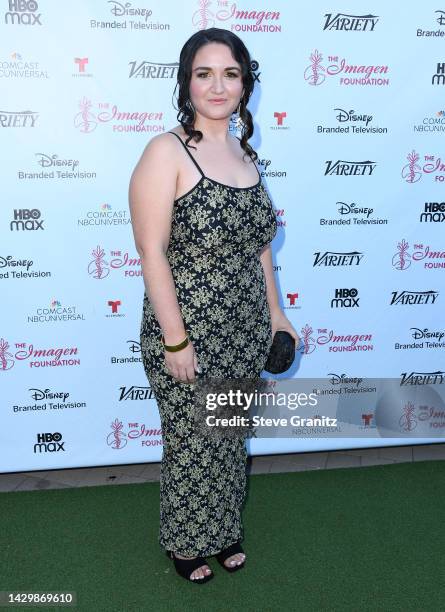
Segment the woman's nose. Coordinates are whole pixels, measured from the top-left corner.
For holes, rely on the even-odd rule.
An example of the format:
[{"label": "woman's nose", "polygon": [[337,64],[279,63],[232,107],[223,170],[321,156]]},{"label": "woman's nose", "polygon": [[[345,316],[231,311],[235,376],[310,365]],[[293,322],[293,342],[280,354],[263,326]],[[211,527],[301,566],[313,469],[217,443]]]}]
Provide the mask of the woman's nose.
[{"label": "woman's nose", "polygon": [[215,76],[213,77],[212,86],[212,91],[215,93],[220,93],[224,91],[224,86],[222,77]]}]

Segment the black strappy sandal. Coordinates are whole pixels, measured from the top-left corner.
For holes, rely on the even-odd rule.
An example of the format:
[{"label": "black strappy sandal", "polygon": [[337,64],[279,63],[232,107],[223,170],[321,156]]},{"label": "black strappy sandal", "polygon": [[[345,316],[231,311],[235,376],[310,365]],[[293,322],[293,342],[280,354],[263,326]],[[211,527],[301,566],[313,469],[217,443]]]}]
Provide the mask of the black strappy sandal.
[{"label": "black strappy sandal", "polygon": [[228,572],[234,572],[239,570],[243,568],[245,564],[245,561],[239,565],[235,565],[231,567],[227,566],[224,562],[231,556],[239,553],[241,554],[245,554],[244,551],[239,542],[236,542],[225,549],[216,555],[215,556],[220,565]]},{"label": "black strappy sandal", "polygon": [[177,573],[191,583],[202,584],[211,580],[214,576],[213,572],[210,574],[206,575],[202,578],[191,579],[190,577],[193,572],[204,565],[208,565],[206,559],[202,557],[197,557],[193,559],[181,559],[176,557],[173,551],[166,551],[167,556],[172,559]]}]

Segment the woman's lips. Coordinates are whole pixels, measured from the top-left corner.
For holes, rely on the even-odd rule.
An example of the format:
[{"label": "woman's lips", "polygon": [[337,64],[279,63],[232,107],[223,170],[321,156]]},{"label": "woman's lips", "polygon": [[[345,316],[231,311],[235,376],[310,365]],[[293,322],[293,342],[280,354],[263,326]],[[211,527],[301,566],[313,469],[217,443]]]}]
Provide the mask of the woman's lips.
[{"label": "woman's lips", "polygon": [[211,99],[208,101],[214,104],[222,104],[226,102],[226,100],[224,99]]}]

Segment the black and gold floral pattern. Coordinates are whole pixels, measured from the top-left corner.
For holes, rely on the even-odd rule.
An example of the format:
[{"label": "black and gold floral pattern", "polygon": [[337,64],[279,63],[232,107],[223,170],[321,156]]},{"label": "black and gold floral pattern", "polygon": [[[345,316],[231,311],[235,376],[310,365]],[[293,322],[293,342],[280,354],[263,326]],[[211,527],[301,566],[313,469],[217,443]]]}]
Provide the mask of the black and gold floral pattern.
[{"label": "black and gold floral pattern", "polygon": [[[276,219],[270,199],[260,179],[256,185],[246,188],[231,187],[205,177],[200,169],[202,178],[191,191],[175,201],[173,210],[170,241],[167,253],[185,326],[196,352],[202,376],[232,378],[257,377],[263,369],[272,342],[270,316],[266,295],[266,286],[259,251],[272,240],[276,232]],[[144,293],[141,329],[141,345],[144,368],[158,404],[163,435],[163,453],[160,482],[160,524],[159,541],[162,546],[185,556],[210,556],[243,538],[241,511],[245,496],[247,451],[244,438],[210,439],[197,435],[193,427],[193,385],[177,382],[169,373],[165,364],[160,328],[149,300]]]}]

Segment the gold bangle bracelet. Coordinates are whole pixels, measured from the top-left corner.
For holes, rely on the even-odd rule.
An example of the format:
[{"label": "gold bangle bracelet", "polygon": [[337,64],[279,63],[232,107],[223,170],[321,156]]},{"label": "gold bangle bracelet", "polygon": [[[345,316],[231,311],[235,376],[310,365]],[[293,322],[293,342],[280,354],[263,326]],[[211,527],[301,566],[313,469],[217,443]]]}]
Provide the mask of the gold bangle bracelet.
[{"label": "gold bangle bracelet", "polygon": [[186,335],[185,339],[178,344],[174,345],[166,345],[164,340],[164,336],[162,334],[162,342],[165,350],[169,352],[176,352],[181,350],[186,347],[189,343],[189,339]]}]

